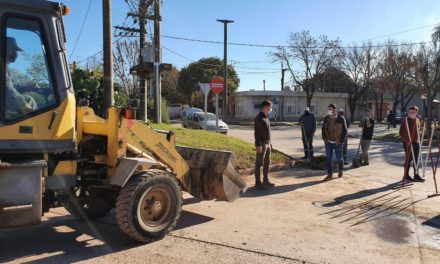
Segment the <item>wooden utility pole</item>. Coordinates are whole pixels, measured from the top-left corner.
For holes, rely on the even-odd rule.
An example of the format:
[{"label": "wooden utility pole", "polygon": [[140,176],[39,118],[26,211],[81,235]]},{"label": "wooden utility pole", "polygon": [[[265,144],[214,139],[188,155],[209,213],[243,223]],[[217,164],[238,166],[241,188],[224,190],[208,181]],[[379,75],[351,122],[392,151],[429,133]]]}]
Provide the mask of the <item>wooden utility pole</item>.
[{"label": "wooden utility pole", "polygon": [[[140,38],[139,41],[139,49],[140,47],[139,56],[139,63],[143,63],[143,51],[146,31],[145,26],[146,18],[146,14],[148,7],[145,2],[146,1],[139,0],[139,15],[138,13],[139,21],[139,34]],[[144,74],[140,74],[139,77],[140,99],[140,119],[147,123],[148,119],[148,113],[147,109],[148,109],[147,105],[148,99],[146,85],[146,77]]]},{"label": "wooden utility pole", "polygon": [[160,0],[155,0],[154,7],[154,54],[155,60],[154,65],[155,87],[155,95],[154,102],[155,108],[154,123],[161,123],[161,80],[160,73],[161,55],[160,32],[160,23],[161,19],[160,14]]},{"label": "wooden utility pole", "polygon": [[103,48],[104,70],[104,77],[103,81],[104,89],[104,95],[105,103],[104,101],[106,112],[114,103],[114,97],[113,74],[113,65],[112,42],[112,37],[111,33],[112,29],[111,6],[111,0],[102,0],[103,16]]}]

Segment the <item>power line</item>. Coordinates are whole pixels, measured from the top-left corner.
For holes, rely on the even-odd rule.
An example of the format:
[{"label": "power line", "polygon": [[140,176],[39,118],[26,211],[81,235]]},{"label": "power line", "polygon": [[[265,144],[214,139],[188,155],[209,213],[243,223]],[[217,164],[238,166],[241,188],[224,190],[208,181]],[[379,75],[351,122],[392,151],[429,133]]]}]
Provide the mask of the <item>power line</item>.
[{"label": "power line", "polygon": [[422,29],[435,26],[437,25],[437,23],[435,24],[427,25],[418,27],[397,32],[388,34],[375,37],[370,38],[366,40],[360,41],[356,41],[356,43],[360,42],[364,42],[377,39],[384,38],[388,37],[405,33]]},{"label": "power line", "polygon": [[78,43],[81,37],[85,24],[86,21],[91,7],[92,1],[93,0],[89,0],[88,6],[84,17],[82,23],[80,30],[77,37],[76,41],[72,50],[72,52],[69,57],[69,61],[70,61],[74,53]]}]

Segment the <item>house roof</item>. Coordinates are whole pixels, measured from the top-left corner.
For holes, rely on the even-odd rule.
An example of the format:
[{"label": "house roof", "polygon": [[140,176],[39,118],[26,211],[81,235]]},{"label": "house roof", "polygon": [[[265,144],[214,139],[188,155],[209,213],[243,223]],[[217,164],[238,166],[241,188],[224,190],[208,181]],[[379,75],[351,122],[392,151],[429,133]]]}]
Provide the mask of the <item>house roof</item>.
[{"label": "house roof", "polygon": [[[234,95],[239,97],[248,96],[273,96],[278,97],[276,96],[295,97],[305,97],[306,93],[303,91],[263,91],[259,90],[261,91],[245,91],[235,92]],[[337,93],[319,92],[315,92],[314,97],[339,98],[348,98],[348,94],[346,93]]]}]

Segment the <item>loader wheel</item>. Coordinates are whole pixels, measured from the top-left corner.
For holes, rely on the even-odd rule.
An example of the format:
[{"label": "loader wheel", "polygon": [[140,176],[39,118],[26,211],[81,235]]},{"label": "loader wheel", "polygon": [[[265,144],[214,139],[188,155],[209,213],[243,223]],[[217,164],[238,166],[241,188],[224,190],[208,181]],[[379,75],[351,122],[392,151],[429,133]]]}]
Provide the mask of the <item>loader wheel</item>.
[{"label": "loader wheel", "polygon": [[64,195],[65,198],[61,201],[65,209],[79,220],[96,219],[104,216],[113,208],[102,196],[86,187],[79,187]]},{"label": "loader wheel", "polygon": [[121,190],[117,198],[116,207],[116,218],[120,229],[130,237],[140,242],[149,242],[163,238],[169,232],[174,228],[180,216],[182,208],[182,193],[179,185],[172,175],[164,171],[152,169],[132,177],[126,185]]}]

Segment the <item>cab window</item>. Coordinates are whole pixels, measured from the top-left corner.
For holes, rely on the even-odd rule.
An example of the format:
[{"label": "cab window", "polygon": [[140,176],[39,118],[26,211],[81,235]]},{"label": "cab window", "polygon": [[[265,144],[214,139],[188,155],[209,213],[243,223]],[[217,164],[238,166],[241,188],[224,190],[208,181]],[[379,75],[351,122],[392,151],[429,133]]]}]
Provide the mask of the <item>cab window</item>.
[{"label": "cab window", "polygon": [[7,122],[22,119],[55,106],[57,104],[56,95],[49,66],[49,62],[44,43],[43,32],[38,20],[8,16],[5,21],[5,36],[3,40],[4,45],[3,60],[5,62],[4,73],[4,81],[3,116]]}]

